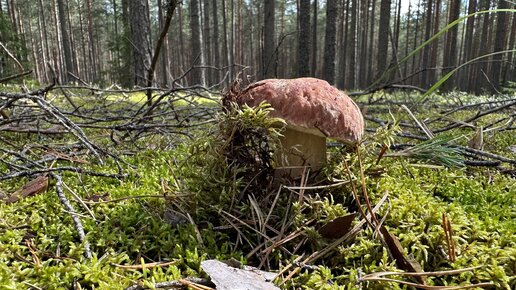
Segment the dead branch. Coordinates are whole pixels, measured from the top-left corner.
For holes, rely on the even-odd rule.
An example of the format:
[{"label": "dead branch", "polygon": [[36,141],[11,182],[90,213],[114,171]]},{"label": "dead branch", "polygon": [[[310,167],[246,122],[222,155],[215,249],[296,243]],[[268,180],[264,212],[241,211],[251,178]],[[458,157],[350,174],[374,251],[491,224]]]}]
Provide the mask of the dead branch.
[{"label": "dead branch", "polygon": [[63,184],[62,177],[58,174],[53,173],[51,174],[56,180],[56,192],[61,202],[65,207],[70,214],[74,222],[74,224],[79,236],[79,238],[84,247],[85,253],[85,257],[88,259],[92,258],[89,241],[87,241],[82,223],[74,209],[64,194],[63,189]]}]

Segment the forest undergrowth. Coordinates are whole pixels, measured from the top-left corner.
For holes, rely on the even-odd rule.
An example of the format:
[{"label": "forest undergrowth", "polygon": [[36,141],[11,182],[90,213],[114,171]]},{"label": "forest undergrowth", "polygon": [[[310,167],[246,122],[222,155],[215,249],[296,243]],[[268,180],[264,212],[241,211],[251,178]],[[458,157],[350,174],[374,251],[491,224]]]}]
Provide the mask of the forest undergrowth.
[{"label": "forest undergrowth", "polygon": [[[295,179],[283,179],[275,176],[273,167],[282,121],[268,117],[269,107],[222,109],[214,103],[198,102],[199,98],[211,99],[207,94],[161,92],[160,105],[143,107],[131,101],[132,95],[106,95],[96,102],[85,102],[79,90],[72,98],[75,109],[58,93],[44,99],[57,108],[47,110],[38,99],[29,99],[15,111],[23,112],[29,107],[43,115],[55,112],[37,132],[21,132],[25,118],[0,133],[2,161],[0,165],[0,282],[0,289],[155,289],[166,281],[180,281],[187,277],[208,278],[200,263],[206,259],[229,260],[277,273],[276,284],[285,289],[401,289],[424,284],[431,289],[477,284],[489,289],[514,289],[516,284],[516,200],[514,106],[501,107],[515,101],[510,96],[478,97],[457,93],[430,96],[423,105],[409,106],[414,94],[382,92],[359,98],[360,107],[365,107],[368,133],[358,148],[347,148],[329,141],[329,162],[322,171]],[[12,197],[25,191],[22,187],[39,176],[47,179],[39,189],[28,196]],[[151,117],[145,121],[116,117],[119,110],[141,114],[144,109]],[[368,226],[374,219],[365,219],[359,212],[369,213],[367,199],[381,224],[376,228]],[[61,112],[75,133],[53,132],[64,125],[57,112]],[[438,272],[415,277],[383,272],[424,272]],[[472,146],[479,129],[484,134],[481,146]],[[83,147],[74,149],[80,134],[84,132]],[[80,236],[74,216],[81,221],[84,237]],[[430,138],[417,123],[422,123],[432,133]],[[62,195],[68,199],[74,214],[63,203]],[[479,155],[473,150],[494,155]],[[98,151],[101,163],[92,150]]]}]

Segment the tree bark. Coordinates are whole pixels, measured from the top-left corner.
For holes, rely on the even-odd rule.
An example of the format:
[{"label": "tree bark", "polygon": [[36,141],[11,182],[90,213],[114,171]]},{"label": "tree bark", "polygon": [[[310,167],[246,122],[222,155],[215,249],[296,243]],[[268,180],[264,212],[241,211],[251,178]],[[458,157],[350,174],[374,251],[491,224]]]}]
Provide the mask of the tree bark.
[{"label": "tree bark", "polygon": [[[220,0],[213,0],[212,3],[212,11],[213,27],[212,42],[211,42],[213,46],[214,60],[216,66],[221,66],[221,63],[219,47],[218,45],[219,41],[219,27],[217,3]],[[220,77],[220,73],[216,70],[215,75],[217,80],[217,82]]]},{"label": "tree bark", "polygon": [[[497,15],[497,21],[495,38],[494,47],[494,52],[506,50],[506,39],[508,24],[508,14],[505,12],[498,12]],[[496,91],[499,91],[502,85],[502,70],[503,66],[502,61],[504,57],[502,54],[498,54],[493,56],[493,60],[491,77],[491,81]],[[505,9],[509,8],[509,2],[505,1],[500,1],[498,5],[498,9]]]},{"label": "tree bark", "polygon": [[261,79],[275,77],[276,73],[276,67],[274,57],[274,53],[276,48],[275,39],[275,0],[264,0],[264,13],[263,36],[262,61]]},{"label": "tree bark", "polygon": [[[458,28],[459,27],[455,26],[449,30],[446,36],[443,65],[444,69],[442,74],[445,74],[452,70],[457,64],[457,48],[458,32]],[[451,0],[450,4],[448,22],[449,24],[459,18],[460,14],[460,0]],[[456,79],[453,75],[444,85],[444,88],[448,90],[454,88]]]},{"label": "tree bark", "polygon": [[128,11],[132,52],[132,58],[133,68],[132,72],[133,76],[133,85],[144,87],[147,83],[147,70],[150,66],[151,60],[150,36],[148,18],[148,13],[146,2],[146,0],[130,0],[128,3]]},{"label": "tree bark", "polygon": [[299,77],[310,76],[310,44],[311,40],[310,29],[310,0],[300,0],[299,5],[298,18],[299,22],[298,45],[298,50],[297,57],[298,55],[297,68],[297,76]]},{"label": "tree bark", "polygon": [[[191,62],[193,66],[200,66],[204,65],[204,56],[202,52],[202,38],[200,26],[199,4],[198,0],[190,0],[190,20],[191,38],[192,58]],[[192,73],[192,84],[197,85],[205,85],[205,76],[203,68],[193,68]]]},{"label": "tree bark", "polygon": [[[464,47],[463,54],[463,61],[467,61],[471,59],[473,54],[473,43],[474,35],[475,17],[471,17],[467,19],[466,26],[466,30]],[[460,75],[461,75],[460,88],[462,90],[468,90],[468,83],[469,75],[471,75],[471,67],[466,67],[468,68],[464,68]],[[468,14],[476,12],[477,0],[469,0],[468,7]]]},{"label": "tree bark", "polygon": [[377,63],[377,73],[378,77],[382,76],[386,69],[387,69],[388,49],[389,32],[391,0],[381,0],[380,11],[379,35],[378,40]]},{"label": "tree bark", "polygon": [[[430,53],[432,45],[431,44],[424,47],[422,57],[422,67],[423,71],[421,75],[421,88],[427,88],[429,83],[428,81],[430,72],[429,68],[431,63],[430,58]],[[431,37],[433,12],[432,13],[433,4],[433,0],[426,0],[426,9],[425,16],[426,20],[425,27],[425,40],[427,40]]]},{"label": "tree bark", "polygon": [[335,66],[336,44],[336,35],[337,13],[337,0],[328,0],[326,8],[326,20],[325,39],[325,43],[323,65],[323,79],[327,81],[331,84],[335,84]]},{"label": "tree bark", "polygon": [[318,32],[317,34],[318,10],[318,0],[313,0],[313,4],[312,32],[312,49],[311,54],[312,52],[311,61],[311,75],[316,78],[317,72],[317,53],[318,49],[317,44],[317,38]]},{"label": "tree bark", "polygon": [[65,60],[64,65],[64,69],[63,73],[62,78],[63,83],[67,83],[69,78],[68,76],[68,72],[75,73],[73,66],[70,37],[68,32],[66,12],[65,9],[65,5],[63,0],[57,0],[58,12],[60,29],[64,59]]},{"label": "tree bark", "polygon": [[[210,13],[210,0],[203,0],[203,7],[204,29],[203,37],[204,41],[204,48],[205,52],[204,63],[207,65],[212,65],[212,54],[211,47],[212,49],[211,40],[211,36]],[[206,81],[208,85],[212,85],[213,79],[212,81],[213,70],[210,69],[206,71]]]},{"label": "tree bark", "polygon": [[346,75],[348,80],[346,87],[348,89],[352,89],[356,88],[355,84],[356,68],[355,70],[356,62],[356,47],[357,15],[357,8],[358,0],[351,0],[351,20],[349,30],[349,53],[347,71]]}]

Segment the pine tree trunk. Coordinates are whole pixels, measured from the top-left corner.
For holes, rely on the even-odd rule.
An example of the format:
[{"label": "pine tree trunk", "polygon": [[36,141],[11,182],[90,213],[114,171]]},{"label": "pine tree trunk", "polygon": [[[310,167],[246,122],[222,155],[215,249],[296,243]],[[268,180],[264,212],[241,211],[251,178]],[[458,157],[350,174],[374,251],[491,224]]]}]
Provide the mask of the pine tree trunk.
[{"label": "pine tree trunk", "polygon": [[[214,61],[216,66],[221,66],[222,64],[221,63],[219,47],[218,45],[219,41],[219,28],[218,13],[217,4],[218,0],[213,0],[212,3],[212,10],[213,28],[212,41],[214,56]],[[218,82],[220,77],[220,74],[217,70],[214,74],[216,77],[216,82]]]},{"label": "pine tree trunk", "polygon": [[[515,70],[516,63],[513,62],[514,57],[515,53],[508,53],[507,58],[507,64],[509,64],[505,66],[505,71],[503,74],[503,81],[516,81],[516,68]],[[515,45],[516,37],[516,14],[513,14],[512,19],[512,26],[511,31],[509,37],[509,45],[508,49],[516,49]]]},{"label": "pine tree trunk", "polygon": [[312,41],[311,46],[312,44],[311,53],[312,51],[311,62],[311,75],[316,78],[317,72],[317,53],[318,49],[317,44],[317,38],[318,32],[317,34],[318,10],[318,0],[313,0],[313,6],[312,31]]},{"label": "pine tree trunk", "polygon": [[388,47],[389,33],[391,0],[381,0],[380,12],[379,35],[378,40],[377,63],[377,73],[378,77],[384,73],[387,68],[388,51]]},{"label": "pine tree trunk", "polygon": [[[473,52],[474,27],[475,25],[475,17],[468,17],[466,24],[466,30],[464,47],[463,54],[463,62],[468,61],[472,58]],[[468,80],[470,75],[472,75],[471,71],[471,67],[466,67],[460,74],[460,90],[468,90]],[[468,14],[476,12],[477,0],[469,0],[468,7]]]},{"label": "pine tree trunk", "polygon": [[[505,12],[497,13],[497,18],[496,31],[494,43],[494,52],[498,52],[506,50],[506,39],[508,24],[508,14]],[[502,54],[498,54],[493,57],[492,69],[491,74],[491,81],[493,85],[496,93],[500,90],[501,86],[503,65],[502,62],[504,56]],[[509,3],[505,1],[500,1],[498,5],[498,9],[505,9],[509,8]]]},{"label": "pine tree trunk", "polygon": [[150,66],[151,61],[149,31],[148,14],[146,0],[130,0],[128,7],[131,44],[132,49],[133,75],[133,85],[144,87],[146,85],[147,77],[147,70]]},{"label": "pine tree trunk", "polygon": [[358,0],[352,0],[351,9],[351,20],[349,30],[349,54],[348,61],[349,65],[347,67],[347,73],[346,73],[348,81],[346,87],[348,89],[352,89],[356,88],[355,78],[356,74],[355,65],[356,67],[356,51],[357,47],[356,45],[357,41],[356,37],[357,25],[357,8]]},{"label": "pine tree trunk", "polygon": [[311,28],[310,23],[310,0],[300,0],[298,15],[299,22],[298,45],[298,50],[297,57],[298,55],[297,68],[297,76],[299,77],[310,76],[310,44],[311,40],[310,29]]},{"label": "pine tree trunk", "polygon": [[[459,27],[455,26],[449,30],[446,36],[444,55],[443,68],[444,66],[443,74],[445,74],[452,70],[457,64],[457,48],[458,32],[458,28]],[[449,10],[448,23],[452,22],[459,18],[460,14],[460,0],[451,0]],[[444,85],[444,88],[449,90],[454,88],[456,79],[453,75]]]},{"label": "pine tree trunk", "polygon": [[337,0],[328,0],[326,8],[326,20],[325,39],[325,43],[323,65],[323,79],[327,81],[331,84],[335,84],[335,66],[336,44],[336,34],[337,12]]},{"label": "pine tree trunk", "polygon": [[[205,53],[204,62],[207,65],[212,65],[212,54],[211,47],[212,49],[211,40],[211,35],[210,12],[210,0],[203,0],[203,6],[204,28],[204,32],[203,36]],[[213,83],[213,70],[210,69],[206,71],[206,81],[208,86]]]},{"label": "pine tree trunk", "polygon": [[[424,46],[422,57],[422,67],[423,71],[421,75],[421,87],[426,88],[428,87],[429,71],[431,61],[430,60],[430,55],[431,45]],[[426,6],[425,19],[426,17],[425,30],[425,40],[427,40],[431,37],[433,12],[432,13],[433,4],[432,0],[427,0]]]},{"label": "pine tree trunk", "polygon": [[68,72],[75,73],[73,66],[70,38],[69,34],[66,20],[67,20],[66,16],[67,12],[65,10],[64,0],[57,0],[58,14],[59,18],[58,20],[60,27],[61,38],[64,58],[64,69],[63,73],[62,78],[63,83],[67,83],[69,79]]},{"label": "pine tree trunk", "polygon": [[[190,0],[190,19],[191,39],[192,57],[191,64],[194,66],[203,66],[204,62],[202,50],[202,38],[200,24],[200,13],[199,4],[198,0]],[[205,80],[204,69],[200,68],[192,68],[192,85],[205,85]]]},{"label": "pine tree trunk", "polygon": [[274,52],[276,47],[275,40],[275,0],[264,0],[264,11],[263,40],[262,59],[262,63],[261,78],[271,78],[275,77],[276,73],[275,74],[276,68],[274,57]]}]

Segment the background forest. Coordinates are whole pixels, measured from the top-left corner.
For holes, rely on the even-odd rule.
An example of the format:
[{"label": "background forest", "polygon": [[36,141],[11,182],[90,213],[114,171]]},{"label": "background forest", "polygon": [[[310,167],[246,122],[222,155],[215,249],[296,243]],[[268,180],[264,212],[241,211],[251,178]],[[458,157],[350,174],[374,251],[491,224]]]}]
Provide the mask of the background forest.
[{"label": "background forest", "polygon": [[[226,84],[242,71],[244,79],[251,81],[269,77],[290,78],[301,76],[315,76],[326,80],[342,89],[349,90],[408,85],[426,89],[443,75],[459,65],[481,56],[485,56],[460,69],[443,87],[448,90],[455,89],[478,93],[485,91],[493,93],[516,79],[514,54],[516,31],[516,14],[508,12],[479,14],[461,22],[415,54],[398,65],[403,58],[452,22],[467,14],[485,10],[515,8],[511,1],[475,0],[380,0],[331,0],[325,1],[295,0],[190,0],[186,1],[110,0],[0,0],[0,39],[3,47],[0,53],[0,76],[5,77],[30,69],[38,83],[49,83],[55,76],[61,84],[69,82],[107,84],[118,84],[123,87],[146,86],[146,75],[158,41],[170,15],[171,23],[168,34],[164,35],[162,48],[157,59],[155,86],[170,86],[173,80],[189,73],[178,82],[183,86],[200,85],[213,86],[225,77]],[[16,57],[20,63],[11,60],[9,53]],[[489,54],[508,50],[508,53]]]}]

